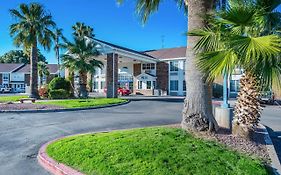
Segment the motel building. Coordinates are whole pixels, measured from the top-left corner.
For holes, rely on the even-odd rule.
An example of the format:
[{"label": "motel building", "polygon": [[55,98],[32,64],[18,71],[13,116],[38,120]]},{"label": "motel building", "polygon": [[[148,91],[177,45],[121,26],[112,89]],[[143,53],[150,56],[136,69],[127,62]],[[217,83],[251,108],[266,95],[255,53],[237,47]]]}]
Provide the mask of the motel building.
[{"label": "motel building", "polygon": [[[137,51],[117,45],[97,39],[94,39],[101,54],[100,56],[96,58],[104,63],[104,67],[102,69],[98,68],[95,72],[93,78],[93,91],[97,93],[105,93],[106,96],[110,98],[118,96],[118,88],[122,88],[129,89],[134,95],[155,96],[164,96],[168,95],[175,96],[184,96],[186,92],[185,79],[185,69],[186,47],[182,47],[166,49],[153,50],[142,52]],[[238,84],[231,84],[233,91],[239,91]]]}]

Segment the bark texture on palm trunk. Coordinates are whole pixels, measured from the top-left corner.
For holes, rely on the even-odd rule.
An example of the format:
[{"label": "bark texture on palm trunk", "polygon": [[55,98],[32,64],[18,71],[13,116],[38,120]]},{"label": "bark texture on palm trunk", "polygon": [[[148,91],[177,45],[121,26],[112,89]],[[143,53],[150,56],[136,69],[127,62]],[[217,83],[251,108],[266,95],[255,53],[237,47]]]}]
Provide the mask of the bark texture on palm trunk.
[{"label": "bark texture on palm trunk", "polygon": [[79,81],[80,89],[79,96],[83,98],[87,98],[88,97],[87,84],[87,72],[81,71],[79,73]]},{"label": "bark texture on palm trunk", "polygon": [[259,96],[260,98],[259,87],[257,83],[257,78],[252,74],[248,72],[246,72],[246,73],[240,80],[240,93],[239,91],[237,102],[234,109],[234,116],[233,125],[232,129],[233,135],[239,136],[247,139],[251,139],[253,133],[255,128],[258,124],[259,122],[262,109],[260,103]]},{"label": "bark texture on palm trunk", "polygon": [[[185,103],[184,104],[182,124],[182,128],[188,130],[198,131],[213,130],[213,129],[217,130],[218,126],[216,121],[212,113],[211,93],[209,95],[209,85],[205,81],[204,75],[197,67],[197,54],[194,49],[194,47],[198,41],[200,37],[189,36],[186,56],[186,87],[187,87]],[[206,22],[203,17],[203,15],[208,13],[213,7],[213,0],[188,0],[188,30],[191,31],[197,29],[201,29],[206,26]]]},{"label": "bark texture on palm trunk", "polygon": [[38,63],[38,56],[37,41],[34,41],[34,42],[31,48],[31,52],[30,67],[31,71],[30,74],[30,97],[38,99],[39,98],[38,89]]},{"label": "bark texture on palm trunk", "polygon": [[58,77],[60,77],[60,60],[59,51],[58,40],[56,46],[56,47],[55,51],[56,49],[56,55],[58,66]]},{"label": "bark texture on palm trunk", "polygon": [[90,71],[87,75],[87,88],[89,92],[92,92],[93,90],[93,73],[91,72]]}]

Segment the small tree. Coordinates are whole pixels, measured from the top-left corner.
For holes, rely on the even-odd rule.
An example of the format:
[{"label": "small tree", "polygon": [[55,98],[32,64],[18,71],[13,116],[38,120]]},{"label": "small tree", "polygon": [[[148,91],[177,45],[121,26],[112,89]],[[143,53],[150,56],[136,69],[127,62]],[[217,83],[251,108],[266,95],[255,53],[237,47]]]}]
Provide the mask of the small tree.
[{"label": "small tree", "polygon": [[62,44],[60,42],[61,39],[63,42],[66,42],[67,40],[64,36],[62,32],[64,31],[61,29],[56,28],[54,32],[53,38],[55,42],[55,44],[54,48],[56,56],[58,67],[58,77],[60,77],[60,50],[62,46]]},{"label": "small tree", "polygon": [[[89,36],[89,31],[93,32],[93,30],[88,27],[83,26],[85,25],[79,25],[79,27],[75,27],[78,29],[74,31],[74,41],[73,43],[69,42],[66,43],[65,48],[67,49],[67,53],[63,55],[62,54],[62,58],[64,66],[73,71],[78,71],[79,75],[79,86],[80,84],[79,96],[84,98],[88,97],[87,84],[87,73],[92,72],[98,67],[102,68],[103,64],[102,62],[95,59],[99,54],[98,49],[97,51],[96,45]],[[84,28],[87,32],[83,31]],[[92,33],[91,36],[95,36]]]},{"label": "small tree", "polygon": [[41,61],[39,62],[38,63],[38,73],[40,80],[40,88],[43,84],[43,77],[46,76],[46,77],[50,75],[49,69],[46,63]]}]

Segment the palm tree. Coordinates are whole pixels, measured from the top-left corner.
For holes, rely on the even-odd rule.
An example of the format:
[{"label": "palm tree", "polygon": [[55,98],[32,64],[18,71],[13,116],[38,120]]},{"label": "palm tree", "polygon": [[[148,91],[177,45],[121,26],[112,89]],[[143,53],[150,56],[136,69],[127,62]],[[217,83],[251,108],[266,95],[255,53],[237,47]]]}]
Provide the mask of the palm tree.
[{"label": "palm tree", "polygon": [[38,91],[38,73],[37,68],[38,54],[37,49],[38,51],[38,44],[42,45],[45,49],[49,50],[51,45],[52,39],[52,34],[51,30],[55,25],[52,19],[52,16],[45,11],[42,5],[35,3],[29,4],[20,4],[19,10],[15,9],[10,10],[11,15],[18,21],[10,26],[10,33],[13,38],[14,36],[14,44],[19,47],[22,46],[26,48],[31,48],[30,60],[31,64],[30,83],[31,88],[30,93],[30,97],[35,98],[39,98]]},{"label": "palm tree", "polygon": [[233,130],[233,134],[250,139],[252,134],[259,122],[261,108],[259,100],[260,92],[263,88],[275,85],[281,86],[280,80],[281,76],[281,60],[280,55],[281,49],[280,44],[281,40],[279,36],[274,34],[272,31],[268,32],[267,27],[270,22],[266,17],[267,13],[265,13],[264,8],[259,5],[256,1],[241,1],[241,4],[236,1],[230,1],[229,7],[213,16],[209,22],[208,28],[193,31],[188,34],[200,37],[200,39],[194,47],[198,50],[204,50],[198,64],[200,68],[208,73],[208,80],[220,76],[224,73],[231,74],[237,66],[245,70],[245,72],[241,80],[240,85],[241,90],[238,95],[238,99],[234,110]]},{"label": "palm tree", "polygon": [[53,38],[55,42],[55,44],[54,48],[56,56],[58,67],[58,77],[60,77],[60,50],[61,46],[60,39],[61,39],[65,42],[67,41],[62,32],[63,32],[63,29],[56,28],[54,32]]},{"label": "palm tree", "polygon": [[[207,130],[217,130],[218,128],[217,122],[216,122],[212,113],[212,104],[210,90],[209,86],[204,80],[205,78],[203,73],[198,69],[196,65],[197,57],[198,52],[195,52],[194,47],[198,41],[199,38],[196,36],[189,36],[188,40],[186,58],[186,86],[188,89],[186,92],[186,98],[184,104],[182,124],[182,128],[188,130],[200,131]],[[176,0],[176,2],[180,8],[184,8],[187,13],[188,11],[188,30],[191,30],[203,28],[206,26],[207,22],[202,16],[208,13],[214,8],[214,0]],[[151,14],[158,11],[161,0],[137,0],[136,11],[141,17],[143,22],[146,22]],[[118,0],[119,4],[123,2],[123,0]]]},{"label": "palm tree", "polygon": [[95,59],[95,57],[99,55],[99,53],[97,49],[96,50],[96,45],[92,40],[85,38],[83,39],[78,37],[74,37],[74,41],[73,43],[69,42],[67,42],[65,48],[68,50],[66,54],[62,55],[63,65],[71,70],[80,72],[79,73],[79,86],[80,84],[79,96],[85,98],[88,96],[87,87],[86,89],[87,83],[87,73],[89,72],[93,72],[97,67],[102,68],[103,64],[102,62]]},{"label": "palm tree", "polygon": [[41,87],[43,84],[43,77],[45,76],[49,76],[50,72],[49,73],[49,69],[46,63],[42,61],[39,61],[38,64],[38,74],[40,79],[40,83],[39,87]]},{"label": "palm tree", "polygon": [[94,31],[92,27],[88,26],[83,23],[78,22],[71,28],[74,30],[73,34],[75,37],[82,38],[86,37],[93,38],[94,38],[95,34],[94,36],[93,31]]},{"label": "palm tree", "polygon": [[[86,23],[77,22],[72,28],[74,30],[73,35],[78,38],[82,38],[82,39],[86,37],[90,38],[94,38],[95,37],[94,33],[94,29],[90,26],[84,24]],[[87,90],[88,88],[89,92],[92,92],[92,88],[93,84],[92,85],[93,75],[95,73],[91,72],[88,72],[87,79]]]}]

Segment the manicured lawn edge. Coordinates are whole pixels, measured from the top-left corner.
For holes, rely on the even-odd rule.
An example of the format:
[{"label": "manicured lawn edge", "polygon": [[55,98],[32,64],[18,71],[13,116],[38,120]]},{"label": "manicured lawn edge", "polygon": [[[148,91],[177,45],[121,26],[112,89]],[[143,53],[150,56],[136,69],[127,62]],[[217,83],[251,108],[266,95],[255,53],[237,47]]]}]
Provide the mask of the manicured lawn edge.
[{"label": "manicured lawn edge", "polygon": [[47,146],[55,142],[60,140],[61,139],[65,138],[67,137],[62,137],[49,142],[45,144],[40,148],[37,158],[39,164],[46,170],[51,173],[55,175],[84,175],[83,173],[79,172],[76,170],[72,169],[72,168],[65,165],[61,163],[56,162],[55,160],[51,158],[47,155],[46,150]]},{"label": "manicured lawn edge", "polygon": [[4,110],[0,110],[0,113],[43,113],[56,112],[60,112],[77,111],[89,110],[96,109],[107,108],[112,107],[119,106],[127,104],[131,102],[130,100],[127,100],[124,102],[113,104],[105,105],[89,107],[81,108],[72,108],[56,109],[46,109],[30,110],[8,110],[10,111]]},{"label": "manicured lawn edge", "polygon": [[[153,126],[137,128],[124,129],[108,131],[91,132],[87,133],[71,135],[58,138],[45,144],[41,147],[37,157],[38,159],[38,161],[45,169],[53,174],[58,175],[64,174],[65,175],[84,175],[84,174],[76,170],[61,163],[56,162],[53,158],[49,157],[46,150],[48,146],[49,145],[55,142],[75,136],[82,136],[92,134],[106,133],[118,131],[124,131],[128,130],[141,129],[158,127],[163,128],[161,127],[166,127],[170,128],[169,126],[165,125],[163,126]],[[268,170],[273,168],[270,165],[266,164]],[[225,148],[229,148],[229,150],[231,150],[235,152],[237,152],[226,146]],[[195,136],[194,137],[195,139],[199,139],[201,140],[202,139]],[[242,155],[244,154],[238,152],[238,153]],[[203,139],[203,140],[208,141],[210,140],[207,140]],[[249,157],[252,158],[253,160],[253,157]]]}]

